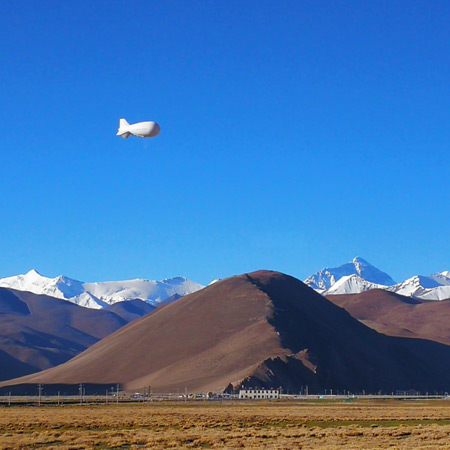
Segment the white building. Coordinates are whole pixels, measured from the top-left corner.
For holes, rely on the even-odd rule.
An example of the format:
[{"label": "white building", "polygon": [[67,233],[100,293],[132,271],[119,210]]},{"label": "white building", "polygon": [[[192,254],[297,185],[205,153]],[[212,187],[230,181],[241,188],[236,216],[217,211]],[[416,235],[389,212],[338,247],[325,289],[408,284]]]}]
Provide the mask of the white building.
[{"label": "white building", "polygon": [[250,388],[246,389],[244,388],[239,390],[239,399],[280,399],[280,389],[273,389],[255,388],[257,389]]}]

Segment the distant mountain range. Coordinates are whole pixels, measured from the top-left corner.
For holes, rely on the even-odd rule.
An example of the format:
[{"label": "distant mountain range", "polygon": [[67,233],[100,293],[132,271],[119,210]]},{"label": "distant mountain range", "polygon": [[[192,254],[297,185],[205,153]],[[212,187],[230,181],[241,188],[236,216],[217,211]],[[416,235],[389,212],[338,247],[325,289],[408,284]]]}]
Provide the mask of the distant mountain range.
[{"label": "distant mountain range", "polygon": [[426,276],[414,276],[400,283],[396,283],[387,273],[383,272],[372,265],[362,258],[356,257],[350,262],[334,268],[325,268],[307,278],[304,283],[323,295],[327,296],[331,295],[354,294],[363,292],[374,289],[381,289],[399,294],[405,296],[427,300],[442,300],[450,298],[450,271],[446,271]]},{"label": "distant mountain range", "polygon": [[[123,389],[134,392],[150,386],[154,392],[196,392],[223,391],[242,386],[265,387],[282,387],[296,393],[307,384],[311,392],[321,392],[325,389],[391,393],[397,389],[406,390],[414,389],[426,392],[447,390],[450,383],[450,346],[424,339],[386,336],[369,328],[348,313],[295,278],[277,272],[259,271],[225,279],[162,307],[113,333],[64,364],[32,375],[0,383],[0,388],[15,392],[19,385],[28,390],[35,389],[36,383],[44,383],[45,389],[64,390],[71,384],[76,390],[79,383],[95,385],[121,384]],[[396,298],[383,300],[387,304],[404,306],[405,301]],[[404,310],[411,310],[407,303],[418,303],[408,298]],[[421,328],[416,327],[416,336],[420,337]],[[438,306],[443,302],[431,302]]]},{"label": "distant mountain range", "polygon": [[[156,307],[166,302],[171,302],[205,287],[184,277],[175,277],[157,281],[139,279],[120,281],[85,283],[62,275],[55,278],[49,278],[41,275],[35,270],[31,270],[27,273],[0,279],[0,287],[33,293],[39,295],[44,295],[69,301],[80,306],[96,309],[101,309],[120,302],[138,299]],[[325,268],[307,278],[304,283],[324,296],[359,293],[374,289],[382,289],[405,296],[427,300],[442,300],[450,298],[450,271],[445,271],[427,276],[418,275],[398,283],[388,274],[380,270],[361,257],[356,257],[351,261],[340,266],[332,268]]]},{"label": "distant mountain range", "polygon": [[196,291],[202,289],[204,286],[182,277],[176,277],[159,281],[154,281],[140,279],[121,281],[86,283],[63,276],[59,276],[55,278],[48,278],[40,274],[34,269],[25,274],[0,279],[0,287],[29,292],[39,295],[45,295],[60,299],[67,300],[80,306],[96,309],[100,309],[119,302],[139,299],[153,306],[157,306],[171,297],[177,298]]}]

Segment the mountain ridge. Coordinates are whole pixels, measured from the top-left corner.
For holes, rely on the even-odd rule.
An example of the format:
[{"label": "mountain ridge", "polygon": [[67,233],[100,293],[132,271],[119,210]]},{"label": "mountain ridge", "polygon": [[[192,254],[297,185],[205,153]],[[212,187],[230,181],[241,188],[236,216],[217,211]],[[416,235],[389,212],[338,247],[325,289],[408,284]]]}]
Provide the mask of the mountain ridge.
[{"label": "mountain ridge", "polygon": [[101,309],[118,302],[139,299],[155,307],[168,298],[177,295],[182,296],[203,288],[203,286],[184,277],[177,277],[169,278],[159,281],[139,279],[129,280],[86,283],[61,275],[54,278],[49,278],[42,275],[33,268],[28,273],[0,279],[0,287],[29,292],[39,295],[44,295],[69,301],[88,308]]}]

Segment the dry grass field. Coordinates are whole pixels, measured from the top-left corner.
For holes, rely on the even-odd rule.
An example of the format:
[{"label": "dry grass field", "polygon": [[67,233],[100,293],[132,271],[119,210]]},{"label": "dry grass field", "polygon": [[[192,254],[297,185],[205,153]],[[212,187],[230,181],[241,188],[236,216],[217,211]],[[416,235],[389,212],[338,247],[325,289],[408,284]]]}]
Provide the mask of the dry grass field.
[{"label": "dry grass field", "polygon": [[131,449],[135,448],[170,449],[240,448],[261,449],[450,449],[450,401],[358,401],[349,404],[341,402],[295,402],[195,403],[166,403],[91,405],[35,406],[0,407],[0,449]]}]

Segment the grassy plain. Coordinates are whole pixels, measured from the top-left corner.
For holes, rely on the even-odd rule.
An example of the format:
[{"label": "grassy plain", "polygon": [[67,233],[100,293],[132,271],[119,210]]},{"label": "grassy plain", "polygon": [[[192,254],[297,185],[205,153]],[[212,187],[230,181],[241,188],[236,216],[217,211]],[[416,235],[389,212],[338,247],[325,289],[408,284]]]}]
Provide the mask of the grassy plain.
[{"label": "grassy plain", "polygon": [[0,449],[136,449],[140,448],[163,449],[203,449],[212,448],[233,449],[238,448],[263,449],[450,449],[450,402],[446,401],[356,401],[350,404],[339,402],[275,402],[175,403],[117,404],[104,405],[22,406],[0,408]]}]

